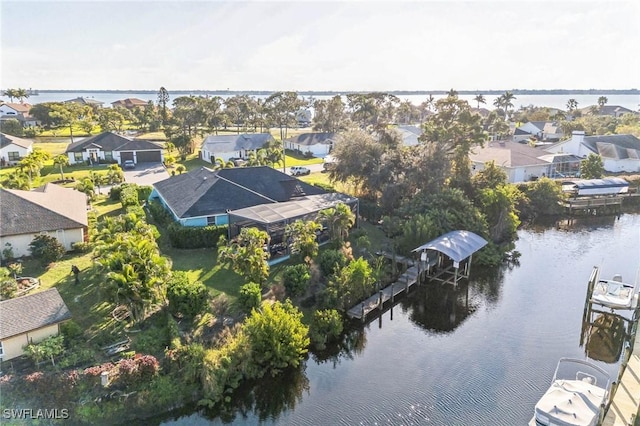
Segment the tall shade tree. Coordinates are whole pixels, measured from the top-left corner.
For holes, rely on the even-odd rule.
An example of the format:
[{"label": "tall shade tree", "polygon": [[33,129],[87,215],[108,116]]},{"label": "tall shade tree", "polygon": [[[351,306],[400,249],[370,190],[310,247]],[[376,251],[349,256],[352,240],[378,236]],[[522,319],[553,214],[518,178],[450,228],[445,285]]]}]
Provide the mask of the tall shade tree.
[{"label": "tall shade tree", "polygon": [[269,274],[269,267],[268,262],[269,254],[266,249],[270,238],[266,232],[255,228],[242,228],[240,234],[234,239],[227,243],[222,237],[219,246],[219,258],[221,262],[230,263],[233,271],[242,276],[249,282],[255,282],[261,284],[265,282]]},{"label": "tall shade tree", "polygon": [[340,95],[337,95],[332,98],[325,100],[315,100],[314,105],[314,115],[312,121],[313,130],[317,131],[334,133],[341,130],[345,130],[348,126],[348,116],[345,109],[345,105]]},{"label": "tall shade tree", "polygon": [[581,178],[588,179],[598,179],[604,177],[604,167],[602,157],[596,154],[592,153],[585,159],[581,162],[580,167],[580,172]]},{"label": "tall shade tree", "polygon": [[61,178],[61,180],[64,180],[64,167],[69,165],[69,159],[67,155],[63,154],[58,154],[60,155],[55,156],[53,160],[54,165],[58,165],[59,167],[60,174]]},{"label": "tall shade tree", "polygon": [[[305,105],[305,101],[298,97],[297,92],[288,91],[286,92],[276,92],[269,96],[265,101],[264,106],[268,119],[269,123],[280,129],[280,138],[282,145],[282,150],[284,154],[285,148],[284,142],[287,137],[288,129],[297,125],[296,114],[300,108]],[[286,170],[286,156],[283,156],[283,170]]]},{"label": "tall shade tree", "polygon": [[605,96],[600,96],[597,102],[601,110],[603,108],[606,103],[607,105],[608,100],[609,99]]},{"label": "tall shade tree", "polygon": [[168,119],[168,111],[167,106],[169,102],[170,97],[169,93],[165,87],[160,87],[157,97],[157,104],[160,111],[160,115],[162,120],[162,124],[165,125]]},{"label": "tall shade tree", "polygon": [[92,111],[91,107],[78,104],[78,103],[70,102],[72,103],[60,104],[56,104],[52,105],[52,110],[50,113],[51,117],[58,119],[61,125],[69,128],[70,132],[71,141],[73,144],[73,127],[80,121],[90,116]]},{"label": "tall shade tree", "polygon": [[574,98],[570,98],[572,99],[569,99],[566,105],[568,112],[571,113],[577,110],[578,104],[578,103]]},{"label": "tall shade tree", "polygon": [[470,193],[471,166],[469,156],[470,151],[476,146],[482,146],[486,137],[482,125],[480,115],[471,113],[469,105],[466,101],[460,99],[456,96],[448,96],[445,98],[438,100],[436,105],[437,113],[429,117],[423,127],[424,131],[419,140],[428,143],[435,143],[441,146],[448,155],[451,166],[450,185],[462,189],[467,193]]}]

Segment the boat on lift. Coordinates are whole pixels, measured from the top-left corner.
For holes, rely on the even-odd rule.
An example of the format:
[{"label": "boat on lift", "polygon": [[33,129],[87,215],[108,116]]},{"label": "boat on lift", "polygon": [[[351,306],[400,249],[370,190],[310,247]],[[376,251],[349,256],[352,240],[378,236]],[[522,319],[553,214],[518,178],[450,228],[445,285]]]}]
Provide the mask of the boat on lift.
[{"label": "boat on lift", "polygon": [[592,303],[596,303],[613,309],[628,309],[633,306],[636,298],[635,284],[624,283],[620,274],[615,274],[611,280],[607,280],[599,279],[593,289],[591,300]]}]

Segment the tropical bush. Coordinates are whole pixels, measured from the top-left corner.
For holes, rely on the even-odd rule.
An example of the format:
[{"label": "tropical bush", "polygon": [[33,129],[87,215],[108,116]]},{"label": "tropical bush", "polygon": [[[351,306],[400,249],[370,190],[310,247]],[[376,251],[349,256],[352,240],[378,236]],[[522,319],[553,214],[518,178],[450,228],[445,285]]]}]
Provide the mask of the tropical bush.
[{"label": "tropical bush", "polygon": [[262,298],[261,286],[256,283],[247,283],[242,286],[239,291],[238,302],[239,306],[242,311],[246,313],[250,313],[254,309],[256,309],[260,306]]},{"label": "tropical bush", "polygon": [[311,276],[309,267],[305,264],[298,264],[296,265],[287,266],[284,271],[283,276],[284,286],[287,292],[291,296],[296,296],[304,294],[308,286]]},{"label": "tropical bush", "polygon": [[327,309],[314,312],[310,328],[310,336],[311,340],[319,349],[323,349],[327,342],[340,336],[343,330],[343,322],[340,313],[334,309]]},{"label": "tropical bush", "polygon": [[202,227],[186,227],[176,223],[171,223],[168,227],[168,236],[172,247],[183,249],[208,248],[216,248],[220,237],[228,235],[228,227],[225,225],[217,226],[213,225]]},{"label": "tropical bush", "polygon": [[318,257],[317,261],[324,276],[327,277],[333,274],[337,270],[341,269],[343,267],[347,264],[347,258],[341,250],[331,249],[323,250]]},{"label": "tropical bush", "polygon": [[33,257],[42,261],[42,263],[47,264],[60,260],[65,253],[65,248],[56,238],[46,234],[38,234],[28,246]]},{"label": "tropical bush", "polygon": [[187,273],[183,271],[173,271],[172,276],[167,285],[167,297],[169,304],[169,310],[175,315],[179,314],[191,318],[205,311],[208,303],[208,291],[202,282],[198,281],[190,282]]}]

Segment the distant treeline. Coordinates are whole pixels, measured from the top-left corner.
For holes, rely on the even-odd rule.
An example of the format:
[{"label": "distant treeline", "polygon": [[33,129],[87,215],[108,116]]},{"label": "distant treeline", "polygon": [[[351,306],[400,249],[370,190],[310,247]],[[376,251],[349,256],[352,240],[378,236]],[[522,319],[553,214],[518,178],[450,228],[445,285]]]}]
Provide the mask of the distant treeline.
[{"label": "distant treeline", "polygon": [[[593,95],[608,94],[631,95],[640,94],[640,89],[512,89],[508,90],[515,95],[549,95],[580,94]],[[258,90],[170,90],[169,92],[173,94],[208,95],[244,95],[265,96],[273,93],[276,91]],[[131,93],[150,94],[157,93],[157,90],[38,90],[38,93]],[[384,92],[398,96],[413,95],[446,95],[450,90],[421,91],[423,90],[409,91],[396,90]],[[340,95],[350,93],[368,93],[371,91],[298,91],[297,93],[304,96],[329,96]],[[505,92],[505,90],[490,89],[492,90],[456,90],[459,95],[474,95],[478,94],[493,95],[498,95]]]}]

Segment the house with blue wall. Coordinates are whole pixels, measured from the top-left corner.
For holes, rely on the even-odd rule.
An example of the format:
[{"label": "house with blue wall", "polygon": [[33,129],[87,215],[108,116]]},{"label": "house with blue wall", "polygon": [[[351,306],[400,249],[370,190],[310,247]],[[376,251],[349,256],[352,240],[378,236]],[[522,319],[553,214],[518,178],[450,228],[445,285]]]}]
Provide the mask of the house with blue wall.
[{"label": "house with blue wall", "polygon": [[267,166],[257,167],[243,167],[214,170],[205,167],[168,178],[153,185],[154,189],[149,197],[150,201],[158,200],[177,222],[184,226],[228,225],[228,211],[266,204],[292,201],[311,195],[318,195],[327,193],[322,189],[314,186]]}]

